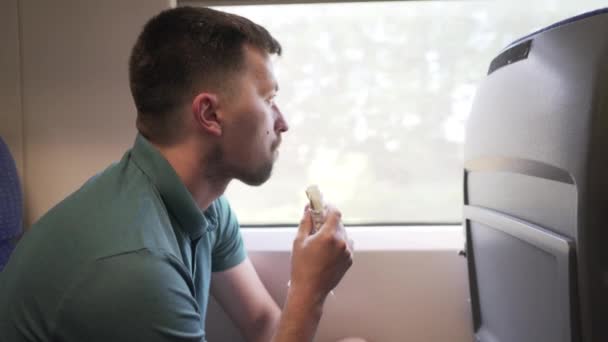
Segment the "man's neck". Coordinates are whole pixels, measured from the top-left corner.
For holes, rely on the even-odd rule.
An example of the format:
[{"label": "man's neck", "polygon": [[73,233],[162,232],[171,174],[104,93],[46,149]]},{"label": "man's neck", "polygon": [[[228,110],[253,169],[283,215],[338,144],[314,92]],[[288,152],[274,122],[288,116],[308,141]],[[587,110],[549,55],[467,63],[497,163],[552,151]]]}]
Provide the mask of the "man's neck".
[{"label": "man's neck", "polygon": [[166,147],[156,146],[159,151],[174,169],[179,177],[191,194],[200,209],[204,211],[209,207],[212,202],[223,194],[231,179],[220,179],[207,177],[208,173],[206,169],[210,165],[205,165],[204,160],[200,155],[197,156],[193,149],[187,146]]}]

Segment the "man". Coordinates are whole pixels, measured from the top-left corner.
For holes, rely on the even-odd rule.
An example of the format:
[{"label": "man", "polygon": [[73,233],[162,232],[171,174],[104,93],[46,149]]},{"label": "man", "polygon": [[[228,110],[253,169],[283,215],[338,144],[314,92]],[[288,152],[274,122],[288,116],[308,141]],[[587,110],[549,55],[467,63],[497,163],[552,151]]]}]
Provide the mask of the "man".
[{"label": "man", "polygon": [[130,84],[137,111],[138,135],[134,145],[120,161],[93,178],[41,218],[22,239],[0,279],[0,341],[205,341],[204,324],[210,290],[242,332],[247,341],[299,342],[312,340],[321,314],[325,296],[335,287],[352,263],[352,247],[348,244],[338,209],[329,206],[326,221],[319,231],[312,235],[311,214],[305,209],[293,246],[291,284],[283,311],[277,307],[262,284],[246,255],[236,219],[223,195],[230,181],[236,179],[251,185],[260,185],[269,178],[281,139],[288,126],[274,99],[278,89],[269,56],[282,53],[280,45],[265,29],[241,17],[203,8],[176,8],[161,13],[146,24],[133,49],[130,61]]}]

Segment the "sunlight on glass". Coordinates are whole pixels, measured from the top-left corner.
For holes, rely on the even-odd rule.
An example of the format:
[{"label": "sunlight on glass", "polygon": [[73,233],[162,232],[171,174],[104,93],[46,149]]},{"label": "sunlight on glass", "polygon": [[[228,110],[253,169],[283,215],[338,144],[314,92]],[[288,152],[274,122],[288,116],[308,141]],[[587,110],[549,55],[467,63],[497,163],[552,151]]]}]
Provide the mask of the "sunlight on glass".
[{"label": "sunlight on glass", "polygon": [[510,42],[537,29],[570,16],[601,7],[601,1],[581,1],[537,0],[524,3],[471,1],[421,1],[284,5],[226,6],[215,8],[245,16],[266,27],[283,45],[284,54],[275,65],[281,88],[277,100],[290,125],[290,131],[286,133],[273,176],[268,183],[256,189],[234,182],[226,193],[242,223],[297,223],[306,202],[304,191],[308,184],[318,184],[328,200],[340,208],[347,223],[459,222],[461,218],[464,128],[478,83],[484,78],[491,60]]}]

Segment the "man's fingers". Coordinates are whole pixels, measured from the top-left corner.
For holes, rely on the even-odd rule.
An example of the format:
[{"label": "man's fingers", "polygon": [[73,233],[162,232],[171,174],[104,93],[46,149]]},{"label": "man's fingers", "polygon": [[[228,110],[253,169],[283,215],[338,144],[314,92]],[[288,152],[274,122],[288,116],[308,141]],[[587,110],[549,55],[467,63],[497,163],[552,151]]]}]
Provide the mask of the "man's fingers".
[{"label": "man's fingers", "polygon": [[352,253],[350,254],[354,254],[354,240],[350,238],[347,238],[347,242],[349,250]]},{"label": "man's fingers", "polygon": [[323,231],[327,231],[331,233],[339,232],[344,230],[343,226],[341,222],[341,212],[337,209],[331,205],[327,205],[326,210],[326,219],[320,230]]},{"label": "man's fingers", "polygon": [[301,219],[297,235],[298,240],[299,239],[303,239],[307,237],[311,234],[312,231],[314,226],[312,221],[312,217],[310,212],[307,208],[304,212],[302,219]]}]

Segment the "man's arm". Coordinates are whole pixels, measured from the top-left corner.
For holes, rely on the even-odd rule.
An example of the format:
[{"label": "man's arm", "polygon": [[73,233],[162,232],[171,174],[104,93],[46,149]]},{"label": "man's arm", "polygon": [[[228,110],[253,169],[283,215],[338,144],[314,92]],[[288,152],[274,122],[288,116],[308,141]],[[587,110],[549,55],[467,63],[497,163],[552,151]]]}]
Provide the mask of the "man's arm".
[{"label": "man's arm", "polygon": [[212,273],[211,293],[239,329],[248,342],[268,342],[275,332],[280,318],[281,311],[260,280],[250,260],[248,258],[240,264],[225,271]]},{"label": "man's arm", "polygon": [[134,341],[157,342],[200,342],[204,340],[204,329],[197,302],[193,296],[187,282],[188,272],[177,258],[157,251],[141,250],[100,259],[84,268],[73,285],[65,295],[58,310],[53,335],[55,341],[76,342],[82,341],[93,342],[130,342]]},{"label": "man's arm", "polygon": [[251,342],[307,342],[312,341],[322,314],[323,304],[328,293],[336,286],[352,263],[352,247],[348,244],[345,231],[341,221],[341,213],[330,206],[326,222],[317,233],[312,235],[313,223],[309,212],[305,213],[293,244],[291,284],[282,313],[261,282],[249,259],[226,271],[213,273],[211,292],[238,327],[247,340]]}]

